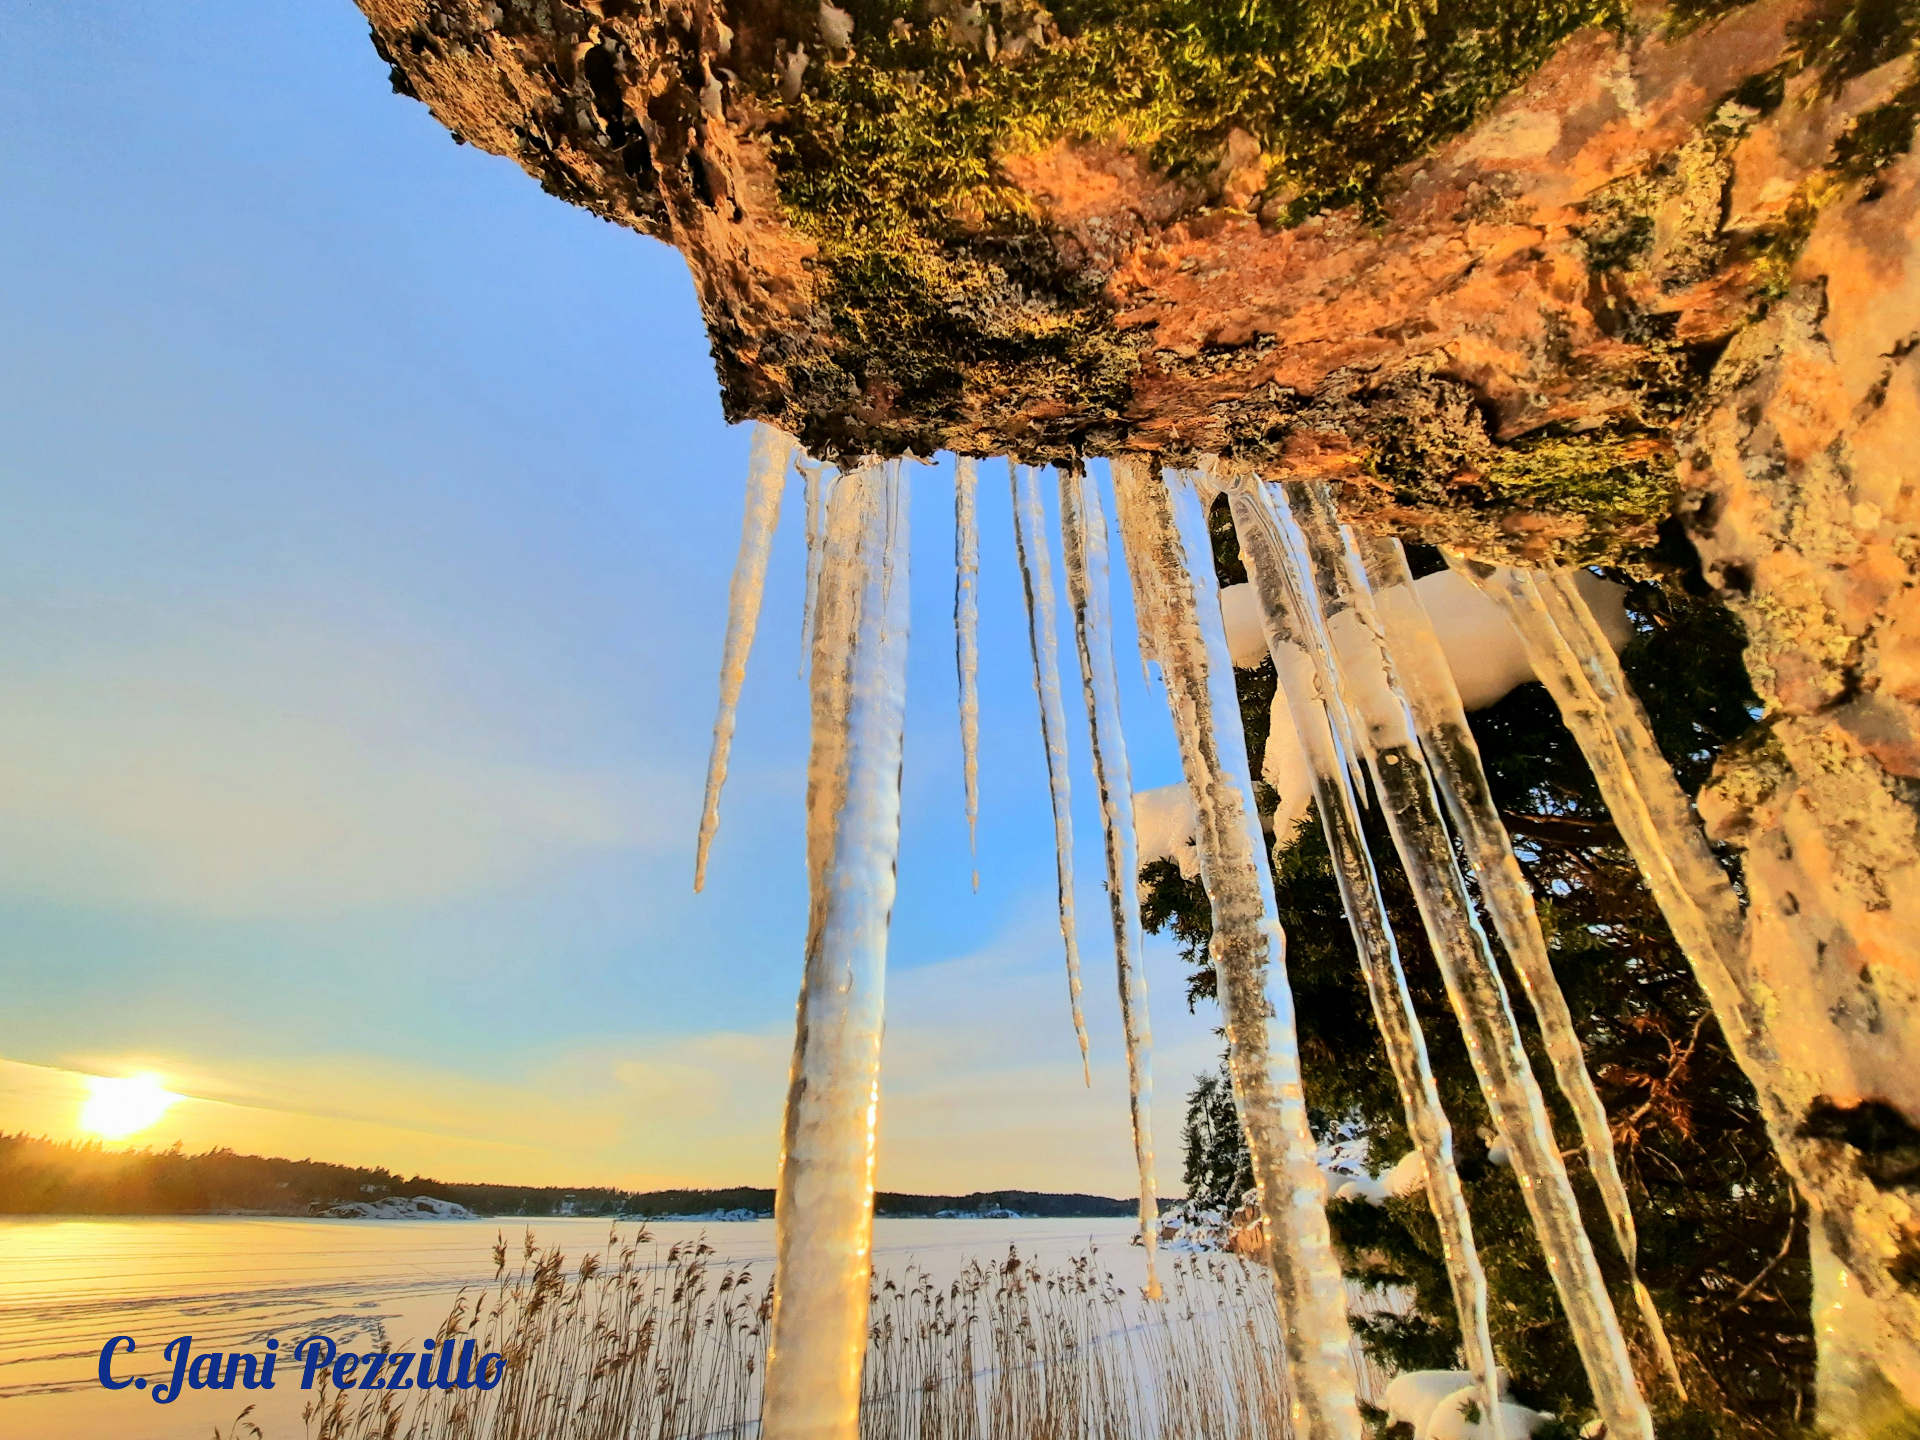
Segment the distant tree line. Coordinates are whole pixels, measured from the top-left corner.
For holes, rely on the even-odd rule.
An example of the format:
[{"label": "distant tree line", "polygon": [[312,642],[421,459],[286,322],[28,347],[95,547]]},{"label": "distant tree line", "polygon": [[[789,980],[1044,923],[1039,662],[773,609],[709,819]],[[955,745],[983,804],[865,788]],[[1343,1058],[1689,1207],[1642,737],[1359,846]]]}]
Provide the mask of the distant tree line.
[{"label": "distant tree line", "polygon": [[955,1196],[925,1196],[880,1192],[876,1198],[876,1215],[882,1218],[910,1218],[929,1217],[945,1211],[966,1213],[1002,1209],[1042,1218],[1130,1218],[1138,1216],[1138,1198],[1117,1199],[1076,1193],[1054,1193],[1017,1190],[999,1190]]},{"label": "distant tree line", "polygon": [[[677,1189],[637,1192],[609,1187],[540,1187],[448,1182],[376,1168],[240,1154],[222,1147],[191,1155],[178,1144],[166,1149],[110,1149],[100,1143],[57,1142],[43,1137],[0,1133],[0,1214],[171,1215],[222,1213],[310,1215],[342,1202],[421,1196],[455,1202],[485,1216],[546,1217],[565,1215],[641,1218],[744,1210],[771,1215],[775,1192],[766,1188]],[[941,1211],[976,1212],[995,1208],[1048,1217],[1111,1217],[1131,1215],[1138,1202],[1087,1195],[1003,1190],[954,1196],[879,1193],[876,1213],[889,1218],[931,1217]]]},{"label": "distant tree line", "polygon": [[[1639,1228],[1641,1276],[1652,1291],[1692,1394],[1683,1405],[1660,1382],[1568,1110],[1557,1095],[1518,978],[1498,953],[1585,1215],[1664,1437],[1801,1436],[1812,1415],[1811,1283],[1804,1215],[1768,1141],[1751,1088],[1731,1058],[1709,1006],[1611,822],[1582,754],[1541,685],[1531,682],[1469,720],[1536,900],[1553,960],[1606,1108]],[[1489,1280],[1495,1346],[1522,1399],[1572,1418],[1591,1402],[1513,1171],[1490,1160],[1491,1119],[1377,806],[1365,818],[1403,963],[1422,1022]],[[1376,1028],[1317,814],[1278,845],[1273,868],[1311,1121],[1321,1141],[1363,1136],[1378,1167],[1411,1150],[1404,1114]],[[1738,622],[1710,599],[1687,550],[1664,583],[1633,582],[1627,604],[1638,635],[1621,658],[1684,787],[1697,792],[1721,750],[1755,723]],[[1412,1295],[1412,1313],[1364,1322],[1361,1339],[1381,1359],[1401,1368],[1450,1368],[1460,1363],[1459,1332],[1433,1217],[1421,1192],[1377,1207],[1358,1200],[1330,1205],[1329,1220],[1349,1277]],[[1219,1074],[1202,1076],[1190,1098],[1186,1139],[1187,1188],[1203,1204],[1234,1203],[1251,1182],[1227,1084]],[[1143,869],[1148,927],[1171,934],[1190,961],[1189,1004],[1213,997],[1207,897],[1170,860]],[[1250,755],[1263,753],[1276,678],[1271,665],[1236,672]],[[1215,517],[1216,563],[1223,584],[1246,579],[1225,514]],[[1409,547],[1417,574],[1438,568],[1438,553]],[[1276,797],[1258,783],[1264,812]]]}]

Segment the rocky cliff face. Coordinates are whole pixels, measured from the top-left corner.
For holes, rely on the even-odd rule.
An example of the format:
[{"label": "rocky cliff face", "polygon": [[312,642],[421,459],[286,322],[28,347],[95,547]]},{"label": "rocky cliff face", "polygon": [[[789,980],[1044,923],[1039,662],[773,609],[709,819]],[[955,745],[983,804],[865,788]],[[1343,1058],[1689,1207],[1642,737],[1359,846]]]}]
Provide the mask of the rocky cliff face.
[{"label": "rocky cliff face", "polygon": [[[1920,378],[1910,354],[1920,342],[1920,161],[1905,156],[1822,211],[1767,315],[1738,334],[1711,375],[1707,398],[1681,431],[1683,512],[1708,573],[1749,628],[1748,666],[1768,714],[1700,798],[1711,833],[1743,848],[1749,895],[1749,968],[1794,1087],[1799,1124],[1781,1151],[1816,1206],[1815,1223],[1871,1310],[1851,1342],[1878,1357],[1910,1404],[1920,1393],[1920,1071],[1920,707],[1920,597],[1914,566],[1920,543]],[[1750,138],[1754,169],[1740,195],[1764,192],[1772,153],[1792,140],[1764,126]],[[1864,88],[1896,85],[1897,74],[1874,72],[1856,82]],[[1879,1385],[1868,1378],[1855,1383],[1871,1410]]]},{"label": "rocky cliff face", "polygon": [[1920,93],[1912,58],[1920,14],[1908,0],[1765,0],[1642,8],[1468,0],[1427,14],[1356,0],[1305,0],[1257,23],[1197,0],[1067,1],[851,0],[847,7],[763,0],[360,0],[399,91],[419,97],[459,139],[515,160],[555,195],[680,248],[696,278],[729,414],[775,421],[820,453],[1237,456],[1278,474],[1326,477],[1351,519],[1506,559],[1653,562],[1657,533],[1674,516],[1750,636],[1749,665],[1767,717],[1700,799],[1712,834],[1743,849],[1750,902],[1746,983],[1775,1029],[1791,1116],[1775,1134],[1848,1284],[1824,1343],[1859,1411],[1830,1415],[1851,1434],[1920,1399],[1920,526],[1920,165],[1909,152]]},{"label": "rocky cliff face", "polygon": [[[460,139],[516,160],[555,194],[681,248],[697,282],[730,415],[778,422],[820,453],[967,451],[1025,456],[1232,453],[1338,481],[1350,513],[1526,558],[1616,556],[1647,546],[1675,496],[1675,436],[1730,338],[1769,312],[1818,212],[1903,143],[1914,98],[1903,89],[1906,32],[1867,11],[1793,0],[1735,6],[1717,18],[1468,0],[1452,29],[1373,35],[1360,23],[1379,6],[1311,0],[1297,9],[1330,32],[1356,26],[1355,54],[1330,61],[1309,36],[1226,29],[1186,45],[1112,19],[1113,6],[850,2],[849,7],[614,0],[362,0],[398,89],[421,97]],[[1303,73],[1296,93],[1265,81],[1258,46],[1272,43]],[[1205,30],[1172,0],[1157,0],[1148,18]]]}]

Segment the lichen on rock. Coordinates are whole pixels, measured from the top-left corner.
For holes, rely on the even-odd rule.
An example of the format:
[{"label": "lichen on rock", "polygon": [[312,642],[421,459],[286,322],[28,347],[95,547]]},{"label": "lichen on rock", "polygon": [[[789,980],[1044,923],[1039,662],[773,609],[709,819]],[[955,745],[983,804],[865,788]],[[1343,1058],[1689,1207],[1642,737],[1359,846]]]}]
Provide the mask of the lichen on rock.
[{"label": "lichen on rock", "polygon": [[[1303,466],[1347,486],[1349,509],[1443,527],[1457,542],[1509,557],[1628,558],[1645,553],[1671,495],[1668,435],[1698,398],[1719,346],[1757,314],[1838,175],[1883,162],[1903,144],[1904,91],[1864,113],[1843,92],[1911,38],[1871,8],[1776,0],[1704,10],[1631,10],[1613,0],[1473,0],[1412,8],[1371,0],[1228,6],[1189,0],[850,0],[846,7],[702,0],[362,0],[399,89],[425,100],[460,138],[515,159],[558,195],[681,247],[699,283],[729,414],[779,422],[821,453],[1005,452],[1036,460],[1099,454],[1216,452]],[[1797,86],[1814,91],[1839,128],[1749,215],[1731,216],[1732,154],[1748,129]],[[1408,449],[1399,395],[1435,384],[1464,391],[1478,417],[1437,450]],[[1413,477],[1430,450],[1463,463]]]}]

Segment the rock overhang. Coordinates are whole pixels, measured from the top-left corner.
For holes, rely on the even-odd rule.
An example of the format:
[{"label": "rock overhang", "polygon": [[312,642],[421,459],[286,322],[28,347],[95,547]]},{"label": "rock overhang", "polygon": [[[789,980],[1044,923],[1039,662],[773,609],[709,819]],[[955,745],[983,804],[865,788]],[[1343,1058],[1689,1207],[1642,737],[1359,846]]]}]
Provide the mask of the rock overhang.
[{"label": "rock overhang", "polygon": [[[695,277],[728,416],[778,423],[820,455],[971,453],[1044,461],[1143,453],[1178,462],[1213,453],[1336,484],[1344,512],[1379,526],[1517,559],[1645,561],[1684,487],[1682,438],[1730,338],[1765,315],[1852,138],[1900,125],[1900,76],[1835,43],[1856,6],[1781,0],[1697,10],[1525,7],[1532,28],[1474,70],[1461,36],[1506,13],[1499,0],[1474,0],[1424,38],[1396,32],[1373,0],[1295,8],[1353,28],[1352,56],[1330,65],[1325,34],[1274,30],[1269,55],[1238,50],[1266,33],[1144,41],[1140,18],[1179,16],[1188,0],[1123,4],[853,0],[847,6],[618,0],[361,0],[397,89],[422,99],[459,139],[516,160],[554,194],[681,249]],[[1259,77],[1279,61],[1319,76],[1351,114]],[[1250,97],[1229,105],[1211,64]]]}]

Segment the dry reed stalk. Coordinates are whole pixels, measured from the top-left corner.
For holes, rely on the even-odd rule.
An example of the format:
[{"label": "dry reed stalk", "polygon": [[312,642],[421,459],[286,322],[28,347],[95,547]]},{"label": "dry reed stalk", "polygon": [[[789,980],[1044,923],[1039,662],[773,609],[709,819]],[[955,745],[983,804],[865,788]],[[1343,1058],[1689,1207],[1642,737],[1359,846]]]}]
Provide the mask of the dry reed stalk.
[{"label": "dry reed stalk", "polygon": [[[1165,1300],[1151,1301],[1114,1281],[1094,1250],[1045,1271],[1010,1249],[1004,1262],[969,1263],[944,1287],[919,1268],[875,1281],[862,1415],[862,1440],[1289,1440],[1291,1436],[1278,1318],[1266,1273],[1235,1253],[1176,1255],[1168,1269]],[[540,1249],[530,1231],[511,1274],[504,1240],[495,1245],[496,1281],[476,1294],[461,1293],[435,1337],[438,1346],[476,1340],[476,1354],[501,1353],[509,1364],[496,1389],[340,1392],[325,1378],[304,1413],[307,1440],[751,1440],[757,1436],[771,1287],[744,1267],[713,1267],[714,1249],[702,1240],[659,1249],[644,1229],[583,1258],[570,1274],[560,1249]],[[1377,1397],[1386,1377],[1362,1373],[1362,1394]]]}]

